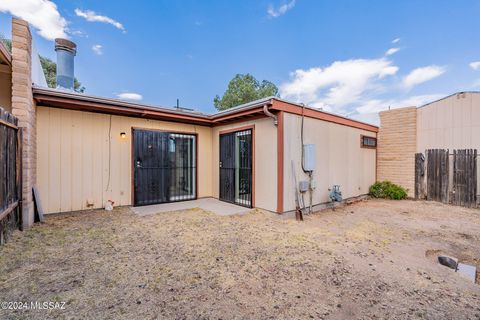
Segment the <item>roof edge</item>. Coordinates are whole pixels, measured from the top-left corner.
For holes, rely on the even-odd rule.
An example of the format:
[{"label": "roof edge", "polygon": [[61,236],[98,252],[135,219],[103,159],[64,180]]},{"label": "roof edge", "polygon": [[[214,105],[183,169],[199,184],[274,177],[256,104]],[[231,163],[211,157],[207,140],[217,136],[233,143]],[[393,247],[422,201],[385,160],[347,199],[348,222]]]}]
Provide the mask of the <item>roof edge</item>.
[{"label": "roof edge", "polygon": [[73,92],[43,87],[33,86],[32,90],[35,99],[39,102],[46,101],[52,104],[57,104],[57,107],[110,113],[117,112],[124,115],[128,113],[134,116],[148,117],[153,119],[158,118],[170,119],[174,121],[201,123],[208,126],[218,125],[227,122],[240,120],[247,116],[263,113],[262,109],[264,105],[268,105],[272,110],[301,114],[304,107],[306,111],[305,116],[317,119],[366,130],[376,132],[378,131],[378,126],[314,108],[297,103],[292,102],[276,97],[268,97],[254,101],[210,115],[197,112],[193,112],[149,105],[129,102],[123,100],[99,97]]},{"label": "roof edge", "polygon": [[0,53],[6,61],[9,66],[11,66],[12,60],[12,56],[11,54],[5,45],[0,40]]},{"label": "roof edge", "polygon": [[272,100],[274,100],[278,101],[292,105],[294,105],[301,108],[305,107],[305,109],[306,109],[326,115],[345,120],[349,121],[363,125],[374,127],[378,129],[379,127],[375,125],[369,123],[354,119],[344,116],[330,112],[329,112],[305,105],[300,103],[296,103],[276,97],[273,97]]},{"label": "roof edge", "polygon": [[456,95],[465,93],[472,94],[480,94],[480,91],[460,91],[456,92],[441,98],[427,103],[420,106],[417,108],[422,108],[434,103],[444,100]]},{"label": "roof edge", "polygon": [[63,90],[33,86],[32,90],[35,98],[35,95],[47,95],[56,97],[67,98],[89,102],[93,102],[105,104],[125,107],[138,110],[158,111],[181,115],[191,116],[206,119],[210,118],[208,115],[198,112],[192,112],[184,110],[180,111],[173,108],[164,107],[160,107],[152,105],[129,102],[124,100],[88,95],[82,93],[72,92],[65,90]]}]

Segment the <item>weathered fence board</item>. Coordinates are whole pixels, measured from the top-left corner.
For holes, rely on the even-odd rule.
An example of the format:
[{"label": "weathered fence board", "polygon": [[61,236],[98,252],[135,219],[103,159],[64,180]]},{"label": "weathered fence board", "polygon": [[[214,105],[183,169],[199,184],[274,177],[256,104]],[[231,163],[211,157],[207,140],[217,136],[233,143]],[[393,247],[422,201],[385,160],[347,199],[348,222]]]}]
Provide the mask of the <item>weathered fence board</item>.
[{"label": "weathered fence board", "polygon": [[[415,157],[415,198],[454,204],[467,207],[477,207],[477,150],[472,149],[454,150],[450,155],[449,150],[439,149],[427,149],[425,158],[422,153],[417,153]],[[452,161],[450,163],[450,157],[452,157]],[[450,170],[452,174],[450,177]]]},{"label": "weathered fence board", "polygon": [[468,149],[464,150],[454,150],[453,157],[453,187],[452,193],[453,195],[452,204],[468,207],[475,207],[477,204],[477,150]]},{"label": "weathered fence board", "polygon": [[415,198],[418,199],[425,199],[424,181],[425,175],[425,158],[423,154],[421,153],[416,153],[415,158]]},{"label": "weathered fence board", "polygon": [[449,181],[448,183],[449,169],[449,161],[448,150],[438,149],[431,149],[427,151],[427,200],[437,201],[441,202],[448,203],[448,189]]},{"label": "weathered fence board", "polygon": [[20,223],[21,183],[21,174],[19,171],[21,164],[20,142],[19,135],[20,131],[17,127],[17,119],[11,114],[0,108],[0,244],[4,243],[10,235],[11,231],[18,228]]}]

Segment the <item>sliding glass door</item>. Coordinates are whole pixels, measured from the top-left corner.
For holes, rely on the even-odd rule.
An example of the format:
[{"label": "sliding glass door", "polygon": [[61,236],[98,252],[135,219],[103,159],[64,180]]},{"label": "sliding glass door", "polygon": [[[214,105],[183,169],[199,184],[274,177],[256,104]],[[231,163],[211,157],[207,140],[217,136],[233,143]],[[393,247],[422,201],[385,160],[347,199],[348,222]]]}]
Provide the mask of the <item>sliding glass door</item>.
[{"label": "sliding glass door", "polygon": [[196,187],[196,177],[197,173],[196,162],[196,135],[173,133],[160,131],[135,129],[133,132],[133,151],[134,179],[133,183],[134,189],[134,205],[144,205],[196,199]]}]

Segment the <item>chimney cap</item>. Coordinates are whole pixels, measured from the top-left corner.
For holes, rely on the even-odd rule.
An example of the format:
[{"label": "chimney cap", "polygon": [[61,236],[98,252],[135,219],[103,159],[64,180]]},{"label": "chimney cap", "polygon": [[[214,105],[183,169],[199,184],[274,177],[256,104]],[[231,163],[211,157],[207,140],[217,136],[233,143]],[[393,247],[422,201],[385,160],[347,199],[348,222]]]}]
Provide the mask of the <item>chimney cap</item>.
[{"label": "chimney cap", "polygon": [[75,43],[69,40],[61,38],[56,38],[55,41],[55,51],[59,50],[63,50],[68,51],[74,54],[75,56],[76,52],[76,47],[77,47]]}]

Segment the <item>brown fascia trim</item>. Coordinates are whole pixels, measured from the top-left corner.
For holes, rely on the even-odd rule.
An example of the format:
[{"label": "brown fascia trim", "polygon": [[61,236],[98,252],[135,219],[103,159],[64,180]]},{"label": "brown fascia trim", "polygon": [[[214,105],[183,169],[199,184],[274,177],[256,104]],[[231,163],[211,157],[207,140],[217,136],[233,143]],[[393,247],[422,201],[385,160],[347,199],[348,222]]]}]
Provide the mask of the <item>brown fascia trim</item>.
[{"label": "brown fascia trim", "polygon": [[103,113],[126,116],[168,121],[187,123],[208,126],[215,126],[222,125],[234,122],[240,122],[253,119],[264,116],[262,107],[266,102],[248,105],[232,112],[224,112],[220,114],[208,115],[199,113],[179,111],[171,109],[157,107],[131,103],[119,100],[98,97],[47,88],[33,87],[33,95],[37,105],[42,106],[84,111]]},{"label": "brown fascia trim", "polygon": [[2,60],[4,60],[10,67],[12,62],[12,57],[10,53],[6,47],[1,41],[0,43],[0,55],[2,56]]},{"label": "brown fascia trim", "polygon": [[[368,131],[377,133],[379,128],[376,126],[348,118],[333,114],[318,110],[313,109],[305,106],[304,115],[307,117],[325,121],[347,126]],[[271,110],[276,110],[298,115],[302,115],[302,106],[281,100],[275,99],[272,106]]]},{"label": "brown fascia trim", "polygon": [[263,106],[265,103],[257,107],[251,108],[244,110],[239,110],[233,113],[228,114],[219,116],[215,115],[211,116],[212,126],[219,126],[233,122],[238,122],[256,119],[259,118],[263,118],[267,117],[263,112]]},{"label": "brown fascia trim", "polygon": [[[239,122],[253,119],[266,117],[263,111],[263,107],[266,103],[270,110],[276,113],[284,112],[301,115],[303,106],[274,97],[258,100],[248,104],[243,105],[234,109],[225,111],[212,115],[190,112],[178,111],[170,109],[126,102],[120,100],[89,96],[82,94],[43,88],[33,87],[33,95],[38,105],[84,111],[96,112],[160,120],[188,123],[207,126],[218,126],[234,122]],[[378,127],[348,118],[307,107],[304,107],[304,113],[306,117],[317,119],[373,132],[378,132]]]},{"label": "brown fascia trim", "polygon": [[208,126],[212,123],[208,116],[200,114],[190,114],[186,112],[180,112],[163,108],[152,107],[110,99],[88,96],[80,94],[60,91],[56,90],[39,88],[33,88],[33,95],[37,105],[41,106],[61,108],[74,110],[95,112],[134,117],[188,123]]}]

